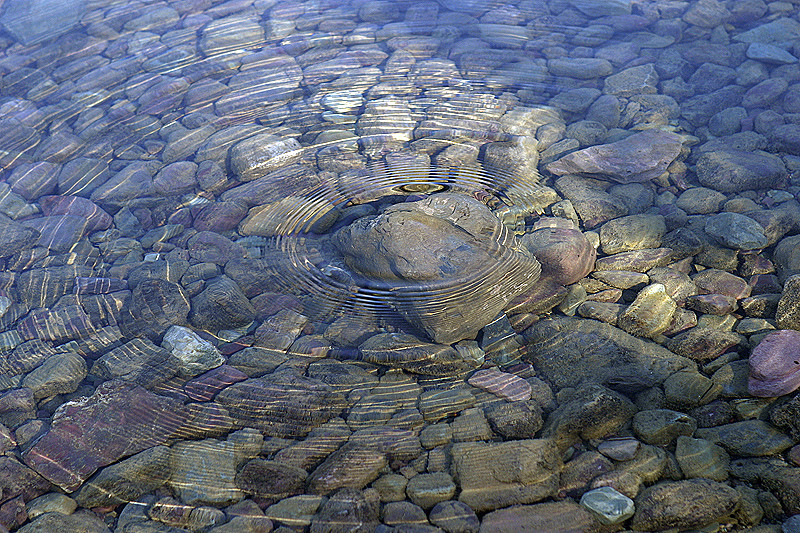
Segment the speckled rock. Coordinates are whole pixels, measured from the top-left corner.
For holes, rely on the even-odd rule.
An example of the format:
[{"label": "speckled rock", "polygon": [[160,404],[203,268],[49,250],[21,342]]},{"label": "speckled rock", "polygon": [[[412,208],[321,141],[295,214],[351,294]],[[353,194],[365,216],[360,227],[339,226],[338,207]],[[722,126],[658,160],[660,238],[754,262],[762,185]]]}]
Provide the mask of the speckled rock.
[{"label": "speckled rock", "polygon": [[674,353],[699,361],[707,361],[715,358],[741,342],[742,338],[734,332],[721,330],[714,328],[697,326],[678,334],[667,341],[665,346]]},{"label": "speckled rock", "polygon": [[671,528],[690,529],[704,526],[733,512],[740,503],[741,495],[734,489],[726,485],[708,480],[695,479],[675,482],[662,482],[643,491],[635,500],[636,512],[632,520],[632,527],[641,531],[657,531]]},{"label": "speckled rock", "polygon": [[790,277],[785,281],[781,297],[778,303],[775,316],[776,321],[779,328],[796,330],[800,331],[800,275],[795,275]]},{"label": "speckled rock", "polygon": [[690,215],[716,213],[721,209],[727,198],[724,194],[716,190],[704,187],[693,187],[682,192],[675,202],[675,205]]},{"label": "speckled rock", "polygon": [[763,226],[751,218],[738,213],[726,213],[717,214],[707,218],[705,224],[705,232],[714,238],[722,245],[738,250],[754,250],[766,247],[768,243]]}]

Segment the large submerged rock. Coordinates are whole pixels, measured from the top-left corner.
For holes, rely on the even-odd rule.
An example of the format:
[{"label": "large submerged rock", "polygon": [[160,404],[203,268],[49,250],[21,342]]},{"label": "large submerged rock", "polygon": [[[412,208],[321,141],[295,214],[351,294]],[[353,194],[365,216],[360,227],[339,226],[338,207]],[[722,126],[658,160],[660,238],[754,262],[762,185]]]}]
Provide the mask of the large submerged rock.
[{"label": "large submerged rock", "polygon": [[337,232],[332,239],[350,268],[367,278],[368,283],[391,290],[392,304],[408,321],[423,331],[437,343],[447,344],[467,338],[472,338],[502,310],[510,300],[532,287],[539,277],[541,268],[537,260],[519,244],[516,238],[484,204],[470,197],[452,193],[434,194],[423,200],[394,205],[375,218],[362,218]]}]

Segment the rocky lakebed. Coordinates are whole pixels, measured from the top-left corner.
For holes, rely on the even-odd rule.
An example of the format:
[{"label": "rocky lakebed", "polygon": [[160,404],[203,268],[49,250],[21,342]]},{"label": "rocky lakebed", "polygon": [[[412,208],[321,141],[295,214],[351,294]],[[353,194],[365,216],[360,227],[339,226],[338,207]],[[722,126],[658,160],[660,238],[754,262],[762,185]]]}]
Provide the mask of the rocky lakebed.
[{"label": "rocky lakebed", "polygon": [[800,0],[154,0],[8,0],[0,5],[0,449],[0,533],[207,533],[712,532],[791,533],[800,528]]}]

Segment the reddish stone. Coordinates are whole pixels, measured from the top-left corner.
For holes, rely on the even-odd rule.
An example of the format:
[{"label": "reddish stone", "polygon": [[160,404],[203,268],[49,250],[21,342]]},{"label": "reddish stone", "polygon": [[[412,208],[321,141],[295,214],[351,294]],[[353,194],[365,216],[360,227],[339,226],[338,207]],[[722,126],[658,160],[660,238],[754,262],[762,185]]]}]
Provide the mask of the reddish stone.
[{"label": "reddish stone", "polygon": [[230,260],[234,258],[241,258],[245,257],[246,253],[243,247],[220,234],[209,231],[201,231],[192,236],[187,243],[189,253],[191,258],[201,262],[212,262],[220,265],[224,265]]},{"label": "reddish stone", "polygon": [[542,278],[528,291],[518,296],[512,300],[504,310],[506,314],[511,315],[525,313],[545,313],[563,301],[567,294],[567,289],[562,285],[549,278]]},{"label": "reddish stone", "polygon": [[96,332],[90,318],[80,305],[70,305],[51,309],[42,308],[31,311],[27,317],[18,323],[17,328],[21,337],[26,340],[37,339],[59,343],[74,339],[85,338]]},{"label": "reddish stone", "polygon": [[22,223],[26,227],[32,228],[40,232],[36,245],[47,248],[54,252],[61,253],[68,251],[78,241],[89,232],[87,219],[83,217],[70,215],[57,215],[55,216],[48,216],[27,220]]},{"label": "reddish stone", "polygon": [[569,285],[576,282],[588,274],[593,269],[596,257],[596,250],[580,231],[573,229],[553,227],[546,227],[524,236],[522,241],[525,246],[536,258],[542,264],[542,277],[548,277],[563,285]]},{"label": "reddish stone", "polygon": [[236,228],[238,224],[247,214],[248,210],[246,206],[239,202],[229,201],[208,203],[194,218],[194,228],[200,231],[216,231],[220,232],[230,230]]},{"label": "reddish stone", "polygon": [[111,225],[113,221],[112,217],[104,210],[89,199],[76,196],[64,195],[59,196],[44,196],[38,201],[43,213],[47,216],[67,215],[84,218],[86,222],[86,228],[89,232],[108,229]]},{"label": "reddish stone", "polygon": [[701,313],[719,316],[728,315],[737,309],[737,303],[735,298],[722,294],[701,294],[699,295],[691,295],[686,298],[686,307],[690,309]]},{"label": "reddish stone", "polygon": [[185,384],[184,390],[191,399],[197,401],[209,401],[220,391],[228,386],[238,382],[243,381],[248,378],[248,375],[229,365],[221,365],[191,380]]},{"label": "reddish stone", "polygon": [[523,379],[512,374],[499,371],[495,369],[484,369],[476,372],[468,379],[468,383],[473,386],[483,389],[509,401],[528,401],[531,397],[531,387],[529,383]]},{"label": "reddish stone", "polygon": [[751,293],[751,289],[746,280],[723,270],[709,268],[698,273],[691,278],[697,287],[700,294],[722,294],[737,299],[749,297]]},{"label": "reddish stone", "polygon": [[749,359],[750,369],[748,388],[750,394],[759,397],[775,397],[789,394],[800,387],[800,331],[790,330],[779,330],[768,334],[761,341],[752,351]]},{"label": "reddish stone", "polygon": [[23,456],[25,463],[45,478],[69,492],[76,490],[97,469],[154,446],[163,444],[173,437],[187,421],[190,415],[188,411],[180,402],[154,394],[137,385],[113,379],[100,385],[92,396],[71,401],[61,406],[54,416],[49,431],[38,440]]},{"label": "reddish stone", "polygon": [[0,505],[0,525],[13,529],[25,523],[28,518],[24,499],[20,496],[9,500],[1,504]]}]

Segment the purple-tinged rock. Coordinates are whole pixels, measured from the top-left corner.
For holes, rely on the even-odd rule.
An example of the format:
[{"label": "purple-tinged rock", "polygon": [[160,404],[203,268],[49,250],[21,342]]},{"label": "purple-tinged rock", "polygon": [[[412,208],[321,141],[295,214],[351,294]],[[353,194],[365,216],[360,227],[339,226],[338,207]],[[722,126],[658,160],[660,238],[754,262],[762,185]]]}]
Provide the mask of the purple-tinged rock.
[{"label": "purple-tinged rock", "polygon": [[128,285],[127,280],[123,279],[102,277],[76,277],[75,282],[75,294],[105,294],[127,289]]},{"label": "purple-tinged rock", "polygon": [[542,265],[542,272],[541,277],[550,277],[558,283],[564,285],[569,285],[576,282],[585,276],[593,269],[596,256],[596,250],[582,233],[576,229],[556,228],[543,228],[523,236],[522,241],[523,245],[531,252]]},{"label": "purple-tinged rock", "polygon": [[85,219],[86,223],[86,231],[89,232],[108,229],[111,225],[113,221],[112,217],[106,212],[89,199],[76,196],[63,195],[59,196],[46,196],[39,199],[39,204],[45,216],[68,215]]},{"label": "purple-tinged rock", "polygon": [[547,170],[555,175],[576,174],[583,176],[615,181],[620,183],[645,182],[660,176],[681,152],[681,138],[676,134],[660,130],[650,129],[612,143],[589,147],[569,154],[546,166]]},{"label": "purple-tinged rock", "polygon": [[213,231],[220,232],[234,229],[248,213],[247,207],[242,203],[234,201],[221,201],[207,204],[194,218],[194,228],[200,231]]},{"label": "purple-tinged rock", "polygon": [[484,369],[476,372],[468,379],[468,383],[473,386],[483,389],[509,401],[526,401],[530,399],[531,395],[531,385],[523,379],[517,376],[494,369]]},{"label": "purple-tinged rock", "polygon": [[9,220],[7,221],[0,221],[0,258],[8,257],[33,247],[37,241],[40,234],[38,230],[16,222]]},{"label": "purple-tinged rock", "polygon": [[187,382],[184,387],[184,391],[192,400],[204,402],[212,399],[218,392],[235,383],[246,380],[248,375],[229,365],[221,365]]},{"label": "purple-tinged rock", "polygon": [[200,231],[189,239],[187,245],[190,257],[200,262],[206,262],[215,263],[223,266],[230,260],[234,258],[244,258],[246,254],[245,250],[241,245],[237,244],[226,237],[217,233],[210,231]]},{"label": "purple-tinged rock", "polygon": [[78,241],[88,232],[87,218],[68,215],[58,215],[56,216],[47,216],[24,221],[23,224],[38,231],[40,235],[35,245],[47,248],[54,252],[59,253],[67,252]]},{"label": "purple-tinged rock", "polygon": [[92,396],[78,399],[62,405],[53,418],[50,429],[23,456],[25,463],[45,478],[69,492],[74,491],[97,469],[144,450],[165,443],[188,420],[189,412],[180,402],[156,395],[136,385],[115,380],[101,384]]},{"label": "purple-tinged rock", "polygon": [[31,311],[27,317],[18,323],[18,330],[22,338],[26,340],[37,339],[59,343],[74,339],[86,338],[96,330],[82,307],[78,305],[69,305],[50,309],[41,308]]},{"label": "purple-tinged rock", "polygon": [[11,190],[25,198],[26,200],[31,201],[43,195],[51,194],[55,192],[58,184],[58,175],[60,170],[60,166],[49,162],[42,161],[33,163],[26,163],[15,168],[8,180],[11,186]]},{"label": "purple-tinged rock", "polygon": [[793,330],[779,330],[768,334],[761,341],[752,351],[749,359],[750,369],[750,374],[748,382],[748,389],[751,394],[758,397],[775,397],[789,394],[800,387],[800,332]]}]

